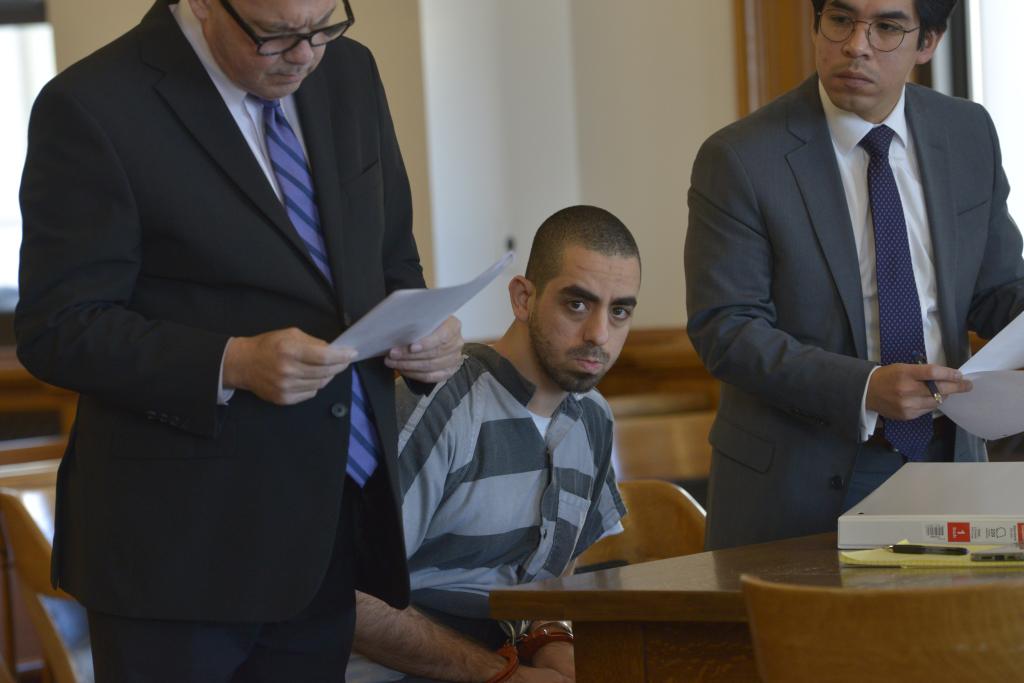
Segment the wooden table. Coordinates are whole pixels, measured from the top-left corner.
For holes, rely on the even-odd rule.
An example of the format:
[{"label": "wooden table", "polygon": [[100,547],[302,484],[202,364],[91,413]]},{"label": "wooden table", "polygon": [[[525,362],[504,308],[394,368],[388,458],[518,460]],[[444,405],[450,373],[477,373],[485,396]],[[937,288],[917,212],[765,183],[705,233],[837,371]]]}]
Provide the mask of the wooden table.
[{"label": "wooden table", "polygon": [[927,569],[839,568],[835,533],[830,533],[669,559],[520,586],[491,593],[491,614],[496,618],[550,618],[574,621],[577,678],[581,683],[651,681],[666,683],[678,681],[757,681],[744,603],[740,589],[740,575],[747,573],[772,581],[808,585],[856,588],[919,585],[947,585],[1022,577],[1014,570],[974,569],[946,570]]}]

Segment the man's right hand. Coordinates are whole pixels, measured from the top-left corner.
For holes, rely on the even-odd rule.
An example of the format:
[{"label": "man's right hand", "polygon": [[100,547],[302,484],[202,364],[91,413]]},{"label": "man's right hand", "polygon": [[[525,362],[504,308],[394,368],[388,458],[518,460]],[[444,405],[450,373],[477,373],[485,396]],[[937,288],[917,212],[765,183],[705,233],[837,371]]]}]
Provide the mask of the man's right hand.
[{"label": "man's right hand", "polygon": [[349,348],[333,348],[325,341],[308,335],[295,327],[248,337],[234,337],[228,343],[224,361],[223,388],[248,390],[264,400],[281,405],[290,405],[310,399],[334,377],[345,370],[356,357],[356,352]]},{"label": "man's right hand", "polygon": [[929,380],[934,381],[941,396],[970,391],[973,385],[969,380],[963,379],[961,373],[954,369],[932,364],[910,364],[894,363],[880,367],[872,373],[868,384],[865,407],[888,419],[899,420],[911,420],[935,410],[938,405],[925,382]]}]

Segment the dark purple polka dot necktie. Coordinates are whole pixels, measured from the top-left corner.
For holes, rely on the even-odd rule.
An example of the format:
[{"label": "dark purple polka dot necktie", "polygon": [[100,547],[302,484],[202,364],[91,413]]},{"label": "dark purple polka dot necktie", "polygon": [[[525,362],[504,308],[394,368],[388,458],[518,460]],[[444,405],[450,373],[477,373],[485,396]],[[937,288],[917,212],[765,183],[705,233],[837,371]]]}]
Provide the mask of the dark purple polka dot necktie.
[{"label": "dark purple polka dot necktie", "polygon": [[[883,124],[871,130],[859,143],[869,153],[868,185],[875,242],[881,357],[882,365],[897,363],[915,363],[926,354],[921,309],[913,269],[902,202],[889,160],[890,145],[895,132]],[[913,420],[903,421],[884,419],[884,434],[889,443],[909,460],[923,460],[933,432],[931,414]]]}]

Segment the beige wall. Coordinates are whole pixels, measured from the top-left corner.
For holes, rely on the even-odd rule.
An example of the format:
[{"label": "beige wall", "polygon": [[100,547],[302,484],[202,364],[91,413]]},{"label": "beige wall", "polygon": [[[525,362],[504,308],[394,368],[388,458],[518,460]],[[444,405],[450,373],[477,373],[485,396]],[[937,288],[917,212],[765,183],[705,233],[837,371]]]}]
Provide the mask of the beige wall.
[{"label": "beige wall", "polygon": [[48,18],[53,26],[57,69],[61,70],[117,37],[139,23],[142,17],[152,5],[152,0],[46,0]]},{"label": "beige wall", "polygon": [[637,239],[643,262],[643,285],[634,326],[680,326],[685,320],[685,288],[683,276],[683,245],[687,221],[686,196],[692,162],[701,143],[711,133],[737,118],[732,4],[723,0],[645,0],[626,9],[620,0],[573,0],[573,39],[582,201],[608,208],[625,222]]},{"label": "beige wall", "polygon": [[[430,199],[426,159],[426,134],[424,113],[418,3],[413,0],[374,0],[355,4],[358,20],[350,35],[369,46],[375,53],[389,97],[393,115],[412,185],[415,216],[415,233],[428,283],[433,283],[433,270]],[[47,0],[49,18],[53,26],[58,69],[63,69],[136,25],[152,5],[152,0]]]},{"label": "beige wall", "polygon": [[371,0],[352,4],[357,20],[351,31],[351,36],[368,46],[374,53],[385,87],[412,189],[414,210],[414,232],[428,285],[434,285],[434,268],[430,189],[427,167],[427,137],[425,113],[419,6],[415,0]]}]

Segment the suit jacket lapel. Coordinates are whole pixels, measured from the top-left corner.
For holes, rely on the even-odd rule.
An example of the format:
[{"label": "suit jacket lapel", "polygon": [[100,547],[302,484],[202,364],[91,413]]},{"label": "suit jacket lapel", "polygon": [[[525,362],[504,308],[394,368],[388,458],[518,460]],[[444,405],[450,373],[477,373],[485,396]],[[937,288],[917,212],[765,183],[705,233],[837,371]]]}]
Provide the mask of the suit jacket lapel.
[{"label": "suit jacket lapel", "polygon": [[343,257],[345,253],[344,242],[342,196],[337,164],[327,79],[325,72],[326,65],[322,63],[317,69],[307,77],[295,95],[296,103],[299,112],[302,130],[316,192],[317,204],[329,262],[334,280],[333,284],[336,300],[342,304],[341,292],[348,291],[342,284],[345,270]]},{"label": "suit jacket lapel", "polygon": [[926,103],[913,86],[908,85],[906,93],[906,113],[920,172],[932,243],[941,332],[949,364],[967,359],[961,356],[962,344],[958,341],[956,321],[958,317],[954,309],[958,251],[955,218],[954,194],[949,163],[947,132],[939,123],[942,117],[928,112]]},{"label": "suit jacket lapel", "polygon": [[143,61],[164,74],[154,87],[182,123],[226,175],[298,252],[318,278],[326,283],[316,267],[248,145],[201,62],[178,27],[166,4],[158,1],[145,16],[141,25],[141,53]]},{"label": "suit jacket lapel", "polygon": [[789,109],[788,126],[791,133],[805,143],[788,154],[787,159],[796,179],[820,246],[830,269],[852,331],[855,350],[858,357],[866,358],[866,335],[859,265],[849,212],[831,138],[819,97],[816,77],[812,77],[801,86]]}]

